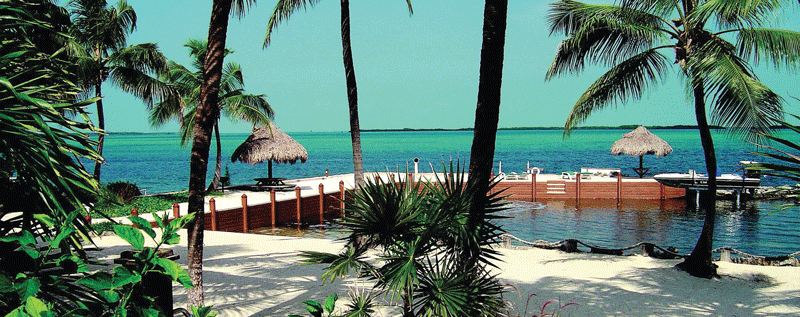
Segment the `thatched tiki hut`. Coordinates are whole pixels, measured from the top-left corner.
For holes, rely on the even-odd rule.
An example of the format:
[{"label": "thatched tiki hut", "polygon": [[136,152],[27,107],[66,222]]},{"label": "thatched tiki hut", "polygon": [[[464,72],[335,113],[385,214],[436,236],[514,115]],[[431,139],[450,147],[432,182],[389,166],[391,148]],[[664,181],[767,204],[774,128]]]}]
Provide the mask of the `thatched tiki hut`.
[{"label": "thatched tiki hut", "polygon": [[268,126],[257,127],[253,132],[233,153],[231,157],[231,162],[240,161],[254,165],[268,160],[268,177],[272,179],[272,162],[294,164],[298,160],[304,163],[309,157],[305,148],[270,122]]},{"label": "thatched tiki hut", "polygon": [[639,168],[632,168],[642,179],[644,174],[648,172],[650,168],[643,168],[643,155],[648,154],[652,154],[658,157],[665,156],[673,151],[670,145],[662,139],[648,131],[645,127],[641,126],[632,131],[624,134],[622,138],[614,142],[610,150],[611,154],[618,155],[625,154],[639,157]]}]

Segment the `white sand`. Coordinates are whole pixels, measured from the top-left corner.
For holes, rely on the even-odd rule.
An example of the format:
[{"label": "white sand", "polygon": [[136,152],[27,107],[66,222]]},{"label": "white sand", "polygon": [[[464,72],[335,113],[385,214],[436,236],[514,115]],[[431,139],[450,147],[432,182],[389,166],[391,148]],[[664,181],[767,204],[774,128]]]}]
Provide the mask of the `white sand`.
[{"label": "white sand", "polygon": [[[501,248],[504,262],[499,263],[499,279],[511,286],[505,298],[513,303],[516,314],[522,314],[529,294],[538,294],[531,298],[528,315],[539,314],[539,309],[547,300],[559,300],[563,303],[574,302],[580,305],[565,308],[562,316],[800,316],[800,267],[767,267],[718,262],[721,279],[696,279],[672,267],[680,260],[661,260],[638,256],[618,256],[587,254],[569,254],[555,250]],[[289,314],[306,314],[302,301],[310,299],[320,301],[334,292],[340,295],[339,304],[343,304],[352,282],[338,282],[324,286],[320,279],[323,269],[321,265],[298,265],[298,251],[321,251],[338,253],[343,244],[329,240],[207,231],[205,235],[204,276],[205,301],[223,316],[285,316]],[[97,237],[95,241],[104,251],[105,259],[110,259],[129,248],[123,240],[114,236]],[[187,292],[176,284],[173,288],[176,307],[185,306]],[[179,263],[186,267],[186,241],[183,229],[181,245],[174,247],[174,252],[180,255]]]}]

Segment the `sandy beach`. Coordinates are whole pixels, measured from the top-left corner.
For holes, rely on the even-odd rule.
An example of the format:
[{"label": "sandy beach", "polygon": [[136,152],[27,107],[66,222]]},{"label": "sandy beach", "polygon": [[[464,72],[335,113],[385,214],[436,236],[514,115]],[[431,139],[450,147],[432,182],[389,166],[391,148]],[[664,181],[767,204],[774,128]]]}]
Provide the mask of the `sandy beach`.
[{"label": "sandy beach", "polygon": [[[620,256],[589,254],[570,254],[555,250],[511,248],[499,248],[503,255],[497,272],[502,283],[512,285],[505,297],[514,306],[514,315],[523,313],[528,295],[537,294],[530,299],[528,315],[538,314],[540,306],[549,300],[580,304],[566,307],[561,316],[800,316],[800,267],[768,267],[718,262],[720,278],[710,280],[694,278],[672,267],[680,260],[659,260],[638,255]],[[320,279],[323,269],[322,265],[298,265],[298,251],[338,252],[343,244],[333,240],[207,231],[205,235],[204,276],[205,301],[223,316],[285,316],[289,314],[305,314],[302,301],[310,299],[320,301],[332,293],[340,294],[339,305],[344,304],[347,292],[355,286],[351,279],[324,286]],[[103,249],[101,259],[110,260],[129,248],[123,240],[115,236],[95,237],[96,244]],[[182,242],[172,250],[181,257],[176,261],[186,268],[186,231],[181,230]],[[186,306],[186,291],[175,284],[173,288],[176,307]]]}]

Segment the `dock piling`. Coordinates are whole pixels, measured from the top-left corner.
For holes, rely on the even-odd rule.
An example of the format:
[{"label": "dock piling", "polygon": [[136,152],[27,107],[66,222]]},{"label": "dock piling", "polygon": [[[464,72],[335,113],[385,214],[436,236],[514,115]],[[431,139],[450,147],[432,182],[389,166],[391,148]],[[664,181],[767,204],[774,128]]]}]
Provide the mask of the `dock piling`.
[{"label": "dock piling", "polygon": [[209,201],[209,207],[211,219],[211,230],[216,232],[217,228],[217,214],[216,209],[215,200],[216,199],[212,198]]},{"label": "dock piling", "polygon": [[243,233],[247,233],[249,229],[248,218],[248,216],[247,195],[246,194],[242,194],[241,203],[242,201],[242,210],[243,218],[242,216],[243,224]]}]

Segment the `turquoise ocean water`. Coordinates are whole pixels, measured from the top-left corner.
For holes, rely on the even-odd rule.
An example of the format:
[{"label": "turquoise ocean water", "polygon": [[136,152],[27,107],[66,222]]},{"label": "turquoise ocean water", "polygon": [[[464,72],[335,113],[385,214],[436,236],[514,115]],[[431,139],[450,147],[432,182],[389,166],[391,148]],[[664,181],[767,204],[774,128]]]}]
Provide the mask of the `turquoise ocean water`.
[{"label": "turquoise ocean water", "polygon": [[[604,130],[575,130],[570,137],[563,138],[560,130],[504,130],[498,132],[495,153],[495,170],[501,161],[503,172],[523,172],[528,164],[542,168],[546,174],[577,170],[583,167],[606,167],[623,168],[623,173],[633,175],[632,167],[638,165],[638,157],[610,155],[609,151],[612,144],[629,130],[608,129]],[[130,181],[153,193],[188,189],[189,156],[190,146],[180,147],[178,134],[168,133],[146,134],[112,134],[106,138],[104,156],[108,164],[102,170],[102,182]],[[364,167],[366,171],[405,171],[407,165],[413,171],[413,158],[419,157],[421,171],[430,172],[430,164],[438,170],[443,162],[453,159],[468,164],[472,135],[472,131],[404,131],[400,132],[362,132],[362,139]],[[310,158],[305,164],[273,164],[273,175],[281,177],[298,178],[324,175],[326,169],[332,174],[352,173],[352,153],[349,132],[301,132],[288,134],[307,149]],[[685,172],[689,169],[705,172],[699,137],[695,130],[652,130],[671,145],[674,152],[664,157],[644,156],[644,163],[653,173],[674,172]],[[266,177],[268,164],[251,165],[239,162],[231,163],[230,154],[249,134],[222,134],[222,167],[228,167],[233,184],[252,183],[254,177]],[[715,132],[715,143],[720,169],[727,173],[739,171],[738,161],[762,159],[748,152],[756,150],[754,146]],[[216,150],[212,142],[208,176],[212,176]],[[763,182],[767,185],[783,184],[783,180],[766,178]]]},{"label": "turquoise ocean water", "polygon": [[[680,200],[667,203],[651,202],[627,202],[619,205],[601,200],[577,204],[549,201],[545,205],[515,204],[506,214],[511,217],[503,221],[503,226],[513,234],[527,240],[541,239],[551,241],[573,238],[606,247],[625,247],[641,241],[676,247],[682,252],[689,253],[699,234],[702,224],[703,214]],[[577,170],[583,167],[622,168],[624,174],[634,174],[631,168],[638,165],[638,157],[610,155],[609,151],[612,144],[630,130],[575,130],[570,137],[564,139],[560,130],[506,130],[498,132],[495,155],[495,172],[500,161],[504,172],[523,172],[528,165],[543,168],[546,174]],[[180,147],[178,135],[170,133],[148,134],[112,134],[106,138],[104,156],[109,164],[103,167],[102,182],[129,181],[146,190],[148,194],[188,189],[189,158],[190,147]],[[443,162],[459,160],[467,166],[472,139],[472,131],[405,131],[401,132],[362,132],[362,141],[365,171],[405,171],[407,166],[413,171],[413,158],[419,157],[421,172],[429,172],[432,166],[440,171]],[[730,246],[752,254],[767,255],[784,255],[800,250],[800,207],[773,214],[772,209],[778,202],[756,201],[739,208],[728,202],[721,202],[715,234],[715,246]],[[332,174],[352,173],[352,153],[349,132],[303,132],[287,133],[307,149],[310,159],[305,163],[272,165],[275,177],[298,178],[324,175],[326,169]],[[698,134],[695,130],[658,130],[651,131],[669,143],[675,151],[664,157],[644,156],[644,164],[653,173],[697,171],[704,172],[703,155]],[[230,161],[231,152],[250,134],[222,134],[222,166],[229,169],[232,184],[253,183],[253,178],[267,176],[267,164],[252,165]],[[764,160],[750,152],[757,150],[754,146],[720,133],[714,133],[719,169],[727,173],[740,173],[739,160]],[[771,186],[787,184],[785,180],[764,178],[762,184]],[[216,149],[212,146],[208,177],[212,176]],[[783,137],[796,138],[792,133],[783,132]]]}]

